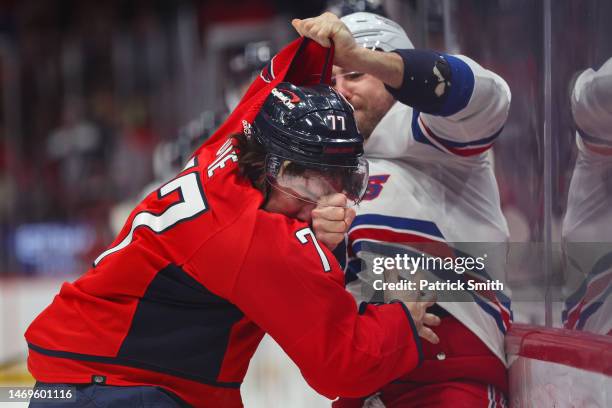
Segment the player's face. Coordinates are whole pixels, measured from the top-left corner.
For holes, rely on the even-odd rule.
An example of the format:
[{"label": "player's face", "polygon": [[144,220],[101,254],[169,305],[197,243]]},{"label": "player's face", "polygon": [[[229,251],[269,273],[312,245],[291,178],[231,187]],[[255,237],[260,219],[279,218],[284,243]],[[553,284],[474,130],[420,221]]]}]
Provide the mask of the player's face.
[{"label": "player's face", "polygon": [[294,218],[305,222],[310,223],[312,218],[311,212],[316,206],[316,204],[305,201],[282,191],[276,188],[270,188],[268,200],[264,208],[267,211],[282,214],[290,218]]},{"label": "player's face", "polygon": [[376,126],[394,103],[394,99],[384,86],[383,82],[371,75],[357,72],[347,72],[334,65],[332,76],[332,85],[338,91],[351,103],[355,110],[355,116],[359,130],[367,140]]}]

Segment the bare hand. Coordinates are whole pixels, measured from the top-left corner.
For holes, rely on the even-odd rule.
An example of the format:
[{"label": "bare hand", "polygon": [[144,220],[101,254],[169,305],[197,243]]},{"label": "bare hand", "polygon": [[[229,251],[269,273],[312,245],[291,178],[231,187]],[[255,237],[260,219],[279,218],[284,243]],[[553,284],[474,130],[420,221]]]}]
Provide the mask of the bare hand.
[{"label": "bare hand", "polygon": [[311,39],[315,41],[323,47],[330,47],[333,40],[335,48],[334,63],[342,68],[350,69],[351,60],[354,59],[354,55],[360,51],[360,47],[356,43],[351,33],[344,23],[335,15],[329,12],[326,12],[316,17],[303,19],[292,19],[292,25],[300,35]]},{"label": "bare hand", "polygon": [[[438,326],[441,321],[439,317],[433,314],[425,312],[427,308],[435,304],[435,299],[431,300],[425,300],[420,295],[420,291],[396,290],[385,290],[384,297],[386,303],[392,300],[399,300],[403,302],[410,312],[417,330],[419,336],[428,341],[434,344],[439,343],[439,338],[432,329],[426,326]],[[388,270],[384,272],[385,282],[396,283],[401,279],[397,270]]]},{"label": "bare hand", "polygon": [[413,302],[404,302],[405,305],[409,310],[412,317],[419,336],[433,344],[439,344],[439,338],[429,326],[438,326],[441,322],[440,318],[433,314],[426,312],[426,309],[434,304],[434,301],[424,301],[421,300]]},{"label": "bare hand", "polygon": [[331,250],[335,249],[338,244],[344,240],[344,236],[355,218],[356,214],[354,208],[345,208],[347,201],[346,197],[341,194],[334,194],[323,198],[317,206],[312,212],[312,224],[315,235],[318,241],[323,243]]}]

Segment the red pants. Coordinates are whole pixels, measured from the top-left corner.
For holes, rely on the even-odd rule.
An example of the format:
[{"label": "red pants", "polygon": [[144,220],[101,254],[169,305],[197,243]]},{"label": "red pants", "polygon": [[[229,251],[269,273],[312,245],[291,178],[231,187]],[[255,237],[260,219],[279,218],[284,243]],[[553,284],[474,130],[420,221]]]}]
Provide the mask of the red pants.
[{"label": "red pants", "polygon": [[[440,325],[434,329],[441,341],[436,346],[422,339],[425,360],[422,365],[406,375],[382,388],[379,392],[379,397],[387,408],[432,407],[463,407],[476,408],[507,407],[504,395],[508,392],[507,371],[503,364],[478,337],[452,316],[444,316]],[[356,399],[341,398],[332,404],[334,408],[361,408],[366,398]]]}]

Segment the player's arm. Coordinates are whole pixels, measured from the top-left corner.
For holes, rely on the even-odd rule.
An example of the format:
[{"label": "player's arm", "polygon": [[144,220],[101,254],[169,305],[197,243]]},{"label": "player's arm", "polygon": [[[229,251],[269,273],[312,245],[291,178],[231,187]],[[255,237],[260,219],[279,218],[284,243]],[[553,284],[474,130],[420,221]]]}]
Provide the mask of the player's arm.
[{"label": "player's arm", "polygon": [[[443,152],[459,157],[477,156],[490,149],[501,132],[508,116],[511,98],[509,87],[502,78],[465,56],[455,56],[420,50],[397,50],[409,68],[410,58],[422,61],[416,63],[422,73],[419,80],[421,84],[412,87],[413,80],[409,69],[404,72],[404,82],[399,89],[395,90],[387,86],[388,90],[399,100],[413,107],[412,130],[415,140],[430,145]],[[426,68],[434,71],[434,75],[427,75]],[[433,81],[438,81],[435,87],[428,85]]]},{"label": "player's arm", "polygon": [[509,88],[503,79],[465,56],[454,56],[427,50],[408,49],[387,53],[357,46],[348,28],[333,14],[325,13],[315,18],[293,21],[293,25],[300,34],[313,39],[324,46],[329,46],[331,38],[335,45],[335,63],[348,71],[357,71],[371,74],[385,83],[389,92],[400,102],[413,107],[415,111],[412,120],[412,130],[416,140],[430,145],[443,152],[462,157],[478,155],[490,148],[502,129],[508,114],[511,96]]},{"label": "player's arm", "polygon": [[320,393],[330,398],[338,396],[361,396],[366,395],[415,368],[422,359],[421,346],[415,321],[403,303],[383,305],[366,305],[359,311],[351,295],[344,290],[342,273],[329,250],[315,240],[311,230],[274,215],[265,215],[257,222],[251,244],[232,291],[230,298],[243,312],[276,340],[298,366],[307,382]]},{"label": "player's arm", "polygon": [[572,89],[571,100],[572,112],[580,138],[578,144],[582,151],[586,147],[587,151],[612,156],[612,59],[607,60],[599,70],[587,69],[578,76]]}]

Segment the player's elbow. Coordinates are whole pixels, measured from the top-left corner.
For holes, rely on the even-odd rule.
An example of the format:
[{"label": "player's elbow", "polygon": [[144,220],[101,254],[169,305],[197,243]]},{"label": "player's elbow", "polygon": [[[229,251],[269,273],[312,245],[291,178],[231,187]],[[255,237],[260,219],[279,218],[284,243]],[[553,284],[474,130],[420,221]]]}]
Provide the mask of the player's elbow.
[{"label": "player's elbow", "polygon": [[509,113],[511,102],[511,92],[509,87],[505,80],[498,78],[495,94],[496,94],[496,98],[498,102],[500,111],[503,112],[504,124],[507,119]]},{"label": "player's elbow", "polygon": [[383,367],[376,368],[371,366],[365,371],[363,367],[356,364],[352,366],[334,367],[331,363],[329,366],[320,368],[317,372],[310,375],[303,373],[307,381],[311,387],[321,394],[331,399],[338,397],[355,398],[367,396],[375,392],[388,383],[389,379],[380,379],[385,377]]},{"label": "player's elbow", "polygon": [[506,82],[500,77],[492,73],[477,79],[478,85],[475,89],[468,109],[461,113],[462,118],[457,118],[474,125],[469,126],[471,136],[477,140],[483,138],[489,138],[497,133],[502,129],[506,122],[509,114],[511,99],[511,95],[510,90]]},{"label": "player's elbow", "polygon": [[[333,352],[323,361],[316,363],[312,361],[302,367],[302,372],[305,378],[312,387],[320,393],[330,398],[341,397],[363,397],[371,394],[390,382],[407,373],[417,367],[421,360],[421,356],[415,347],[407,345],[393,353],[367,351],[358,347],[351,347]],[[410,342],[406,338],[406,343]]]},{"label": "player's elbow", "polygon": [[508,117],[511,101],[511,92],[509,87],[505,80],[492,73],[492,77],[487,80],[487,84],[483,90],[483,99],[488,101],[490,111],[492,112],[497,120],[501,122],[500,127],[504,124]]},{"label": "player's elbow", "polygon": [[285,350],[300,368],[305,379],[315,390],[329,398],[342,397],[360,397],[368,395],[415,368],[423,359],[420,341],[417,335],[409,311],[400,304],[374,306],[370,307],[366,304],[357,316],[347,314],[348,318],[341,325],[336,321],[332,324],[321,326],[311,331],[312,336],[304,336]]}]

